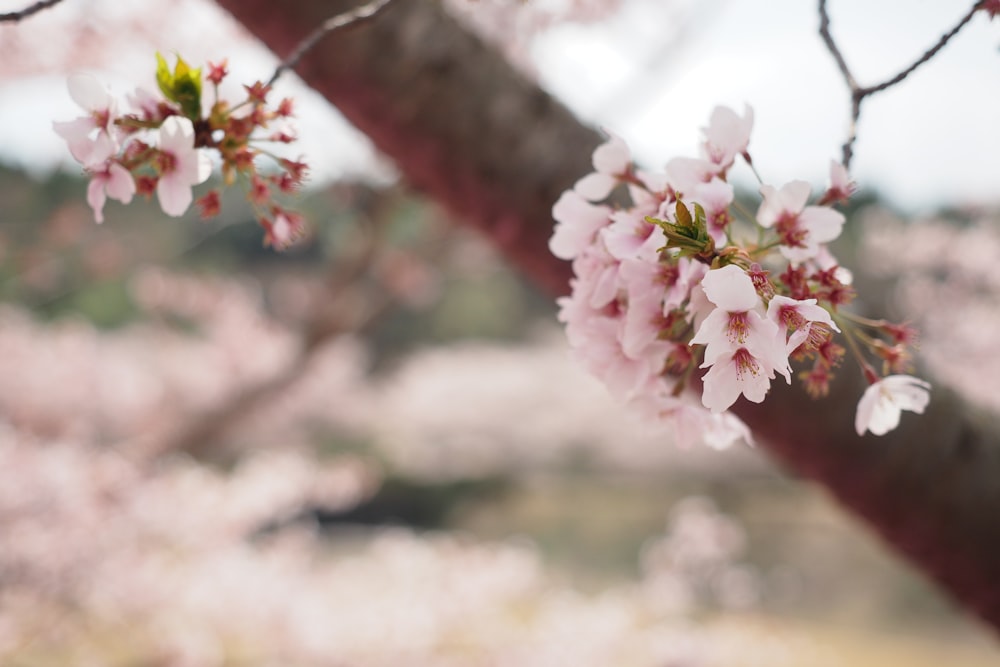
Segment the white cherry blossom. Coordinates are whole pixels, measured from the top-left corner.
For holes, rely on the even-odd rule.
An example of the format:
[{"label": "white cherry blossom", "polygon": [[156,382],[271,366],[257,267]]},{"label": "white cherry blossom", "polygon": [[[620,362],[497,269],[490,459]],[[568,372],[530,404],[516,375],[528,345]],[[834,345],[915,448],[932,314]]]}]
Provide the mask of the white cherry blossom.
[{"label": "white cherry blossom", "polygon": [[591,201],[600,201],[606,198],[614,187],[629,170],[631,163],[631,158],[628,148],[623,139],[612,133],[608,132],[610,139],[596,148],[593,154],[592,161],[595,171],[581,178],[574,186],[574,190],[583,197]]},{"label": "white cherry blossom", "polygon": [[931,385],[927,382],[908,375],[890,375],[871,385],[867,388],[859,402],[856,415],[855,425],[858,435],[863,435],[867,430],[879,437],[898,427],[903,409],[922,414],[929,401],[929,392]]},{"label": "white cherry blossom", "polygon": [[758,211],[757,222],[765,228],[775,228],[781,240],[780,251],[790,262],[800,263],[816,257],[822,244],[832,241],[839,236],[845,219],[843,214],[831,208],[823,206],[806,206],[811,189],[807,182],[796,180],[788,183],[779,189],[764,184],[759,191],[764,198]]},{"label": "white cherry blossom", "polygon": [[830,313],[818,305],[816,299],[797,300],[779,295],[772,298],[768,305],[767,318],[775,323],[782,333],[782,338],[791,331],[786,344],[786,349],[788,353],[792,352],[808,339],[814,323],[824,324],[835,331],[840,332]]},{"label": "white cherry blossom", "polygon": [[744,114],[741,118],[732,109],[722,106],[717,106],[711,114],[708,127],[704,128],[705,140],[703,147],[704,152],[709,161],[715,165],[718,173],[723,174],[732,166],[736,156],[744,153],[747,149],[753,124],[753,110],[749,105],[745,105]]},{"label": "white cherry blossom", "polygon": [[716,307],[701,324],[690,344],[702,344],[706,346],[702,368],[711,367],[704,377],[703,405],[714,412],[724,411],[734,403],[741,393],[754,403],[762,401],[776,372],[781,373],[790,383],[790,371],[787,352],[776,323],[763,317],[759,311],[763,305],[750,277],[738,266],[728,265],[707,273],[701,284],[707,298]]},{"label": "white cherry blossom", "polygon": [[557,222],[553,235],[549,241],[549,249],[556,257],[567,260],[574,259],[592,244],[598,231],[609,224],[611,211],[609,207],[592,204],[577,192],[569,190],[564,192],[553,206],[552,215]]},{"label": "white cherry blossom", "polygon": [[202,183],[211,175],[211,164],[207,157],[194,146],[194,129],[191,120],[178,116],[171,116],[165,120],[159,130],[159,148],[163,157],[161,165],[162,171],[157,187],[157,194],[161,207],[168,215],[176,217],[182,215],[193,201],[192,186]]},{"label": "white cherry blossom", "polygon": [[53,122],[54,131],[65,139],[71,153],[76,160],[85,166],[101,163],[105,159],[94,153],[104,151],[103,141],[110,141],[113,146],[113,151],[117,150],[120,132],[114,123],[117,116],[117,104],[115,99],[95,77],[85,74],[74,74],[68,78],[68,88],[72,99],[88,114],[71,121]]}]

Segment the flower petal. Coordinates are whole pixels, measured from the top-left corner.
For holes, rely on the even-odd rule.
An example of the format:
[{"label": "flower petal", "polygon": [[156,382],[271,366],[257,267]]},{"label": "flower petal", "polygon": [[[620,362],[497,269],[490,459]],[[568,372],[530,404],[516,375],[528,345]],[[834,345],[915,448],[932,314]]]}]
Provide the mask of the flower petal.
[{"label": "flower petal", "polygon": [[194,199],[189,185],[169,176],[160,177],[157,187],[157,193],[161,208],[168,215],[175,217],[182,216]]},{"label": "flower petal", "polygon": [[728,265],[718,269],[709,271],[702,280],[702,285],[708,299],[718,307],[728,312],[742,312],[751,310],[760,303],[760,298],[755,289],[751,278],[740,267],[733,265]]},{"label": "flower petal", "polygon": [[631,161],[631,157],[627,146],[623,139],[607,131],[610,139],[596,148],[592,157],[592,162],[596,171],[604,174],[613,175],[626,173]]},{"label": "flower petal", "polygon": [[109,109],[113,101],[112,97],[96,77],[86,74],[79,73],[69,76],[67,83],[68,89],[71,97],[80,107],[88,111],[99,111]]}]

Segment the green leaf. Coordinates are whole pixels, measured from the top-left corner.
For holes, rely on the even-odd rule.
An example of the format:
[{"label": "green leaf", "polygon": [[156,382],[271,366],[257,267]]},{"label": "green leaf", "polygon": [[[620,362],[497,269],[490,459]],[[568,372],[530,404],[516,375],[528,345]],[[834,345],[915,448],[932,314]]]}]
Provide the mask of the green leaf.
[{"label": "green leaf", "polygon": [[678,201],[675,207],[675,215],[678,226],[689,228],[692,226],[692,219],[690,213],[687,208],[682,202]]},{"label": "green leaf", "polygon": [[202,89],[201,68],[192,69],[179,55],[173,73],[170,72],[166,61],[161,54],[157,52],[157,84],[167,99],[178,104],[181,108],[183,115],[194,121],[199,120],[201,112],[201,93]]},{"label": "green leaf", "polygon": [[173,77],[170,72],[166,61],[158,51],[156,54],[157,62],[156,77],[158,86],[166,98],[171,101],[176,101],[173,91]]}]

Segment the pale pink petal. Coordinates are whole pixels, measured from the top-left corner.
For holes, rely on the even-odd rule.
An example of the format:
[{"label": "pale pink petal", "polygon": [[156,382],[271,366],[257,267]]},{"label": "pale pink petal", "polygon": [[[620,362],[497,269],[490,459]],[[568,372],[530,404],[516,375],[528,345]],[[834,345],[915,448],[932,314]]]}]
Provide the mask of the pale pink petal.
[{"label": "pale pink petal", "polygon": [[728,312],[739,312],[748,311],[758,305],[760,298],[755,289],[751,278],[739,267],[731,264],[718,269],[709,271],[702,280],[702,286],[708,299],[718,307]]},{"label": "pale pink petal", "polygon": [[[683,302],[691,298],[693,287],[700,284],[708,269],[703,263],[685,258],[680,258],[677,265],[678,276],[672,287],[668,291],[664,298],[664,307],[665,313],[673,309],[680,307]],[[700,292],[704,297],[704,291]]]},{"label": "pale pink petal", "polygon": [[130,107],[136,112],[147,116],[154,117],[158,115],[159,107],[162,99],[143,88],[138,88],[131,94],[127,95],[127,100]]},{"label": "pale pink petal", "polygon": [[736,365],[730,362],[721,362],[712,366],[703,378],[702,404],[714,413],[720,413],[728,409],[736,402],[742,391],[741,385],[738,380]]},{"label": "pale pink petal", "polygon": [[81,117],[71,121],[55,121],[52,123],[54,131],[67,141],[78,141],[82,139],[88,139],[91,132],[97,128],[94,119],[88,116],[86,117]]},{"label": "pale pink petal", "polygon": [[725,245],[727,238],[724,224],[719,224],[719,220],[727,220],[728,210],[734,199],[734,189],[732,185],[718,178],[713,178],[710,182],[697,185],[692,192],[691,199],[700,204],[705,212],[708,230],[717,246]]},{"label": "pale pink petal", "polygon": [[828,190],[824,197],[824,202],[846,201],[855,192],[857,187],[856,183],[852,181],[846,168],[840,163],[835,160],[831,160]]},{"label": "pale pink petal", "polygon": [[697,332],[703,324],[705,319],[715,308],[706,296],[703,288],[701,282],[696,282],[692,284],[687,310],[687,321],[691,324]]},{"label": "pale pink petal", "polygon": [[190,185],[168,176],[160,177],[157,187],[157,193],[161,208],[168,215],[175,217],[183,215],[193,201],[193,197]]},{"label": "pale pink petal", "polygon": [[612,302],[618,296],[618,269],[619,265],[616,261],[612,263],[602,265],[602,267],[595,275],[589,301],[591,306],[595,308],[600,308]]},{"label": "pale pink petal", "polygon": [[101,132],[97,135],[95,139],[91,140],[87,148],[87,152],[81,162],[86,168],[103,171],[108,160],[117,153],[118,148],[113,139],[106,133]]},{"label": "pale pink petal", "polygon": [[136,190],[134,181],[130,172],[121,165],[117,163],[111,163],[108,168],[106,187],[107,195],[112,198],[125,204],[130,202]]},{"label": "pale pink petal", "polygon": [[610,223],[609,215],[611,211],[608,207],[591,204],[576,192],[566,190],[554,205],[552,214],[557,223],[549,243],[549,248],[553,255],[561,259],[572,259],[579,255],[584,249],[593,243],[598,230]]},{"label": "pale pink petal", "polygon": [[779,333],[777,326],[771,321],[761,318],[762,327],[754,333],[752,346],[748,346],[761,363],[764,368],[768,370],[769,376],[773,378],[775,372],[783,376],[787,384],[791,384],[791,370],[789,358],[789,351]]},{"label": "pale pink petal", "polygon": [[211,158],[202,150],[197,150],[197,168],[194,176],[195,180],[193,182],[195,185],[203,183],[210,177],[213,169]]},{"label": "pale pink petal", "polygon": [[103,208],[106,202],[105,184],[103,175],[99,174],[95,174],[88,185],[87,192],[87,202],[94,212],[95,221],[99,224],[104,221]]},{"label": "pale pink petal", "polygon": [[768,228],[772,226],[785,215],[797,215],[802,211],[810,195],[811,189],[808,183],[804,181],[793,181],[786,184],[779,190],[769,185],[763,185],[760,189],[763,200],[757,214],[757,220],[763,227]]},{"label": "pale pink petal", "polygon": [[704,150],[709,159],[724,171],[732,164],[736,156],[747,150],[753,123],[753,113],[752,108],[746,105],[743,117],[738,116],[733,110],[722,106],[716,107],[711,114],[708,128],[703,128],[705,136]]},{"label": "pale pink petal", "polygon": [[781,320],[781,310],[787,308],[792,308],[809,322],[820,322],[829,326],[836,331],[840,332],[829,312],[817,304],[817,299],[796,300],[782,295],[775,295],[769,303],[767,310],[767,317],[781,328],[785,328]]},{"label": "pale pink petal", "polygon": [[69,92],[73,100],[82,108],[88,111],[96,111],[109,110],[114,100],[97,78],[86,74],[74,74],[69,77],[67,82]]},{"label": "pale pink petal", "polygon": [[593,166],[597,172],[610,175],[620,175],[625,173],[630,165],[631,157],[627,146],[623,139],[609,132],[610,139],[596,148],[592,158]]},{"label": "pale pink petal", "polygon": [[811,187],[807,181],[796,180],[788,183],[782,187],[778,194],[780,202],[786,211],[795,212],[802,211],[807,202],[811,192]]},{"label": "pale pink petal", "polygon": [[719,357],[734,350],[734,346],[730,343],[727,333],[731,315],[723,309],[717,307],[705,317],[695,335],[690,341],[690,345],[705,345],[704,362],[706,366],[716,363]]},{"label": "pale pink petal", "polygon": [[678,157],[670,160],[665,167],[669,186],[675,191],[682,194],[690,194],[698,184],[708,182],[716,175],[715,165],[705,160],[696,158]]},{"label": "pale pink petal", "polygon": [[743,316],[748,329],[737,338],[730,329],[731,314],[720,308],[709,314],[691,341],[691,344],[705,344],[704,361],[705,366],[717,363],[720,358],[730,354],[738,348],[745,348],[761,360],[769,368],[777,369],[788,378],[787,371],[788,362],[787,353],[783,347],[784,340],[778,341],[778,328],[773,322],[764,318],[755,311],[749,311]]},{"label": "pale pink petal", "polygon": [[662,291],[648,289],[646,293],[629,302],[623,326],[621,341],[624,354],[630,358],[637,359],[649,345],[657,340],[663,320]]},{"label": "pale pink petal", "polygon": [[173,153],[179,156],[189,154],[194,148],[194,131],[192,123],[188,118],[179,116],[169,116],[162,124],[159,130],[159,147],[162,151]]},{"label": "pale pink petal", "polygon": [[610,254],[615,258],[623,261],[629,259],[642,259],[653,263],[657,260],[658,250],[666,245],[666,239],[661,228],[647,221],[640,215],[634,214],[630,211],[617,211],[611,214],[613,223],[600,232],[605,246]]},{"label": "pale pink petal", "polygon": [[95,144],[104,134],[98,134],[96,139],[92,139],[90,135],[96,128],[93,118],[83,117],[72,121],[62,122],[53,122],[53,130],[65,139],[70,152],[76,161],[84,165],[88,165],[101,162],[109,157],[113,150],[106,155],[95,155]]},{"label": "pale pink petal", "polygon": [[669,184],[667,175],[665,173],[651,172],[640,169],[636,172],[637,177],[642,184],[647,188],[649,192],[656,193],[662,193],[666,191]]},{"label": "pale pink petal", "polygon": [[704,440],[705,444],[717,450],[723,450],[742,440],[752,447],[755,443],[749,428],[744,422],[730,412],[710,413],[712,419],[703,427]]},{"label": "pale pink petal", "polygon": [[810,240],[816,243],[827,243],[839,237],[846,217],[840,212],[828,207],[814,206],[808,206],[802,211],[799,222],[808,229]]},{"label": "pale pink petal", "polygon": [[194,148],[194,130],[190,119],[178,116],[171,116],[162,123],[159,132],[159,149],[173,157],[173,169],[166,173],[161,174],[157,188],[157,192],[161,207],[169,216],[181,216],[194,200],[190,187],[201,182],[208,171],[202,168],[202,158],[198,149]]},{"label": "pale pink petal", "polygon": [[930,384],[917,378],[906,375],[891,375],[869,386],[860,399],[857,410],[855,424],[857,435],[863,435],[866,430],[877,436],[881,436],[897,427],[901,418],[901,410],[907,410],[922,414],[929,401]]},{"label": "pale pink petal", "polygon": [[604,173],[594,172],[585,176],[575,183],[573,190],[586,199],[593,202],[601,201],[608,197],[617,182],[613,176]]}]

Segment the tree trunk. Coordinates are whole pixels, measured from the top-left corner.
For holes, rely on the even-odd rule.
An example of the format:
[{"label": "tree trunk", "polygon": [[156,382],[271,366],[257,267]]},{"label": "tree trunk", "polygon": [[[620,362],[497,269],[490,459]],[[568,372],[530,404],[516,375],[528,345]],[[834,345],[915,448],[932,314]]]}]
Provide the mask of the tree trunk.
[{"label": "tree trunk", "polygon": [[[486,232],[514,265],[555,295],[568,291],[569,266],[549,255],[546,244],[551,232],[551,205],[565,188],[590,169],[590,153],[602,139],[455,22],[432,0],[397,0],[374,19],[328,36],[302,62],[296,71],[393,159],[407,181],[450,209],[457,218]],[[1000,430],[996,416],[977,416],[953,393],[935,386],[928,415],[904,417],[903,426],[888,436],[859,438],[853,431],[854,408],[863,388],[860,376],[840,378],[827,400],[810,401],[801,390],[777,383],[766,401],[760,406],[740,402],[735,410],[754,430],[764,448],[798,474],[822,484],[849,509],[864,518],[889,542],[948,590],[958,601],[1000,631]],[[323,20],[357,3],[321,0],[276,3],[272,0],[217,0],[281,57]]]}]

